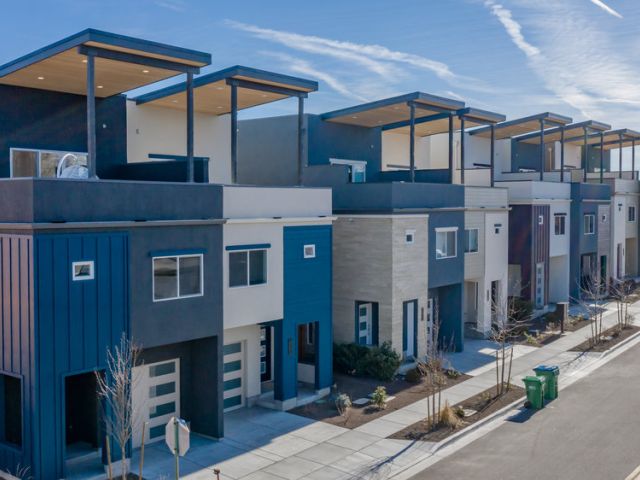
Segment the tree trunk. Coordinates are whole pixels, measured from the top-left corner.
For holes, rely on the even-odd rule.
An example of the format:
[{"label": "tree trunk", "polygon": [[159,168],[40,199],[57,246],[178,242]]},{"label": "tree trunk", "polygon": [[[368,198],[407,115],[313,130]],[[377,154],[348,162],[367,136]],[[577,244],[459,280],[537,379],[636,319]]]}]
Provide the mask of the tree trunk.
[{"label": "tree trunk", "polygon": [[121,476],[122,480],[126,480],[127,475],[126,460],[126,445],[122,444],[124,445],[121,445],[121,468],[122,468],[121,472]]}]

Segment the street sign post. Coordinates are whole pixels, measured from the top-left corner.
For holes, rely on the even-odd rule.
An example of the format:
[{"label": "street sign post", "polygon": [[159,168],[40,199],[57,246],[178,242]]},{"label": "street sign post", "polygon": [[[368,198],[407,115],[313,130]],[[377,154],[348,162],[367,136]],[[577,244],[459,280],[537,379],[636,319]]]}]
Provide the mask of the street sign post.
[{"label": "street sign post", "polygon": [[176,480],[179,480],[179,457],[185,455],[189,449],[190,445],[190,430],[186,422],[182,419],[175,417],[171,417],[165,428],[165,442],[175,457],[175,476]]}]

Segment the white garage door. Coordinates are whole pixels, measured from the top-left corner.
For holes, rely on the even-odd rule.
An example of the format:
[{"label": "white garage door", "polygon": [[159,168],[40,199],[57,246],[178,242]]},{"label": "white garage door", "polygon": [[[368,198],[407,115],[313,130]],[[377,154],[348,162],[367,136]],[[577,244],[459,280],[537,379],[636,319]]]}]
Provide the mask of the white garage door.
[{"label": "white garage door", "polygon": [[161,440],[164,438],[165,425],[171,417],[180,415],[180,393],[179,370],[179,358],[133,368],[133,380],[134,384],[133,397],[133,409],[135,421],[133,440],[133,446],[138,448],[141,444],[142,426],[144,422],[148,422],[145,435],[145,444]]},{"label": "white garage door", "polygon": [[243,347],[241,342],[225,345],[223,349],[224,359],[223,371],[224,399],[223,403],[225,412],[227,412],[244,406],[244,366]]}]

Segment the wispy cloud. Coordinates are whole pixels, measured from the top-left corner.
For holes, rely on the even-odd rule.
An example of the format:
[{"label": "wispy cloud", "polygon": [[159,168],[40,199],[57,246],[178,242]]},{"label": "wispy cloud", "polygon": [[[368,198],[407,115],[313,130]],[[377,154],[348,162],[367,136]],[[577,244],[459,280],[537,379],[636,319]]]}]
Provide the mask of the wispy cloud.
[{"label": "wispy cloud", "polygon": [[490,9],[491,13],[498,19],[505,29],[507,33],[511,38],[515,45],[529,57],[536,57],[540,55],[540,50],[528,42],[524,37],[522,33],[522,27],[518,22],[514,20],[511,11],[507,9],[500,4],[492,0],[485,0],[485,6]]},{"label": "wispy cloud", "polygon": [[179,0],[154,0],[155,5],[159,7],[171,10],[175,12],[185,12],[185,5],[183,1]]},{"label": "wispy cloud", "polygon": [[622,19],[623,17],[622,15],[612,8],[600,0],[590,0],[593,4],[597,6],[609,14],[615,17]]},{"label": "wispy cloud", "polygon": [[274,52],[263,51],[262,54],[276,58],[284,63],[288,68],[292,72],[310,77],[324,83],[329,87],[338,93],[346,97],[354,99],[361,102],[367,102],[369,99],[356,93],[344,83],[334,76],[313,66],[310,62],[290,55]]}]

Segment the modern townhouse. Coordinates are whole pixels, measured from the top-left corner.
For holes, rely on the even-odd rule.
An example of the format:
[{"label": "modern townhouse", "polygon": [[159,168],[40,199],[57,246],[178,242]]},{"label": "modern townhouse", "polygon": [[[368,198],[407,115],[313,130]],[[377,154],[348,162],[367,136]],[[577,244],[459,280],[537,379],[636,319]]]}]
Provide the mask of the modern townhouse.
[{"label": "modern townhouse", "polygon": [[[333,187],[333,210],[338,218],[334,226],[334,341],[374,345],[389,341],[407,362],[423,355],[433,335],[435,323],[439,324],[440,341],[460,350],[464,342],[465,279],[469,280],[467,319],[474,328],[486,334],[490,327],[491,302],[499,298],[506,303],[507,241],[508,223],[506,189],[491,189],[491,141],[481,164],[464,156],[465,147],[455,137],[468,139],[465,128],[494,123],[504,119],[501,115],[465,107],[462,102],[417,92],[319,115],[305,115],[302,129],[305,148],[302,157],[290,147],[266,142],[275,132],[294,131],[297,120],[289,116],[240,122],[240,137],[247,140],[239,158],[239,180],[249,183],[324,185]],[[259,151],[276,167],[272,169],[255,163],[255,154]],[[470,266],[469,277],[465,276],[465,256]],[[476,186],[463,186],[465,179]]]},{"label": "modern townhouse", "polygon": [[[65,478],[80,469],[101,469],[105,460],[103,411],[96,393],[96,375],[105,375],[107,351],[119,343],[122,335],[141,346],[143,365],[136,366],[132,406],[138,417],[131,447],[139,445],[142,421],[148,421],[147,442],[162,440],[167,419],[176,414],[189,421],[192,431],[212,437],[224,436],[224,410],[248,404],[262,395],[271,405],[282,408],[297,404],[300,394],[318,395],[331,386],[331,194],[328,189],[266,188],[201,183],[209,178],[209,158],[226,150],[194,150],[194,138],[205,134],[196,123],[193,76],[210,63],[210,54],[88,29],[0,67],[0,179],[0,270],[2,351],[0,369],[0,467],[13,471],[26,465],[34,478]],[[171,110],[183,118],[182,130],[171,114],[141,112],[122,94],[179,74],[186,74],[185,108]],[[164,119],[183,144],[153,144]],[[232,145],[234,134],[227,129],[230,139],[224,140],[224,133],[210,131],[224,145]],[[212,175],[224,179],[223,166],[214,166]],[[231,88],[230,97],[243,98],[240,88]],[[225,120],[204,118],[214,127]],[[260,95],[246,106],[265,102]],[[112,459],[119,458],[112,442]]]}]

